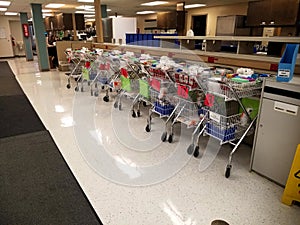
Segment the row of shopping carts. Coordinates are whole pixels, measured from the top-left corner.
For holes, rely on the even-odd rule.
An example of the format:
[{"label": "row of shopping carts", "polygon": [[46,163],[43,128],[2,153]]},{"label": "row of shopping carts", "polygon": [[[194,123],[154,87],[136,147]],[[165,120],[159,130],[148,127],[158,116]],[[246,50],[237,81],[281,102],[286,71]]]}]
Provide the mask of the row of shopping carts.
[{"label": "row of shopping carts", "polygon": [[68,79],[68,88],[70,84],[70,79],[78,68],[82,68],[74,91],[84,91],[84,82],[90,85],[91,95],[99,96],[98,86],[102,86],[106,93],[103,100],[109,102],[108,92],[113,91],[117,93],[113,106],[122,111],[122,100],[125,95],[133,100],[131,104],[132,118],[141,116],[140,105],[149,107],[149,113],[147,117],[145,131],[150,132],[153,125],[152,118],[156,115],[161,118],[165,118],[165,129],[162,133],[161,140],[171,143],[174,141],[174,127],[176,123],[184,124],[193,130],[190,144],[187,149],[187,153],[199,157],[199,138],[203,135],[208,135],[220,141],[221,145],[229,143],[234,146],[229,156],[228,162],[224,176],[229,177],[232,166],[232,157],[243,140],[253,128],[257,117],[252,115],[253,107],[244,105],[242,99],[260,95],[262,86],[261,78],[245,77],[235,74],[231,68],[208,67],[198,62],[190,62],[162,57],[152,57],[148,55],[138,55],[128,52],[124,53],[112,51],[108,52],[103,51],[95,53],[78,53],[70,52],[75,58],[75,65]]}]

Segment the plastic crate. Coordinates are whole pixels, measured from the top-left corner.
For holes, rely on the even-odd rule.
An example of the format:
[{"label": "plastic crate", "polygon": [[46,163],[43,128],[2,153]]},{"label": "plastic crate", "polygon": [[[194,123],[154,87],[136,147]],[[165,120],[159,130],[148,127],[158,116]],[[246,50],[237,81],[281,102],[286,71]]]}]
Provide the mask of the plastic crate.
[{"label": "plastic crate", "polygon": [[287,44],[283,55],[278,66],[277,81],[282,82],[288,82],[293,78],[294,70],[296,62],[297,56],[299,49],[299,44]]},{"label": "plastic crate", "polygon": [[175,106],[169,103],[165,103],[155,102],[154,107],[155,105],[155,111],[162,115],[171,115],[171,114],[173,111],[175,107],[173,107]]}]

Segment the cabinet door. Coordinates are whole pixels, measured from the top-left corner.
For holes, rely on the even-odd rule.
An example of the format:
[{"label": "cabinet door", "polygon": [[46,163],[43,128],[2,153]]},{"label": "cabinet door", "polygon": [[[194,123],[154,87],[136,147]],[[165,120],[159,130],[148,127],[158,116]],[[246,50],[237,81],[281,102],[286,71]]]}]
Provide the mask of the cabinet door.
[{"label": "cabinet door", "polygon": [[270,24],[272,24],[271,22],[274,22],[274,25],[295,25],[297,20],[299,7],[299,0],[272,0],[272,12],[271,19]]},{"label": "cabinet door", "polygon": [[270,19],[271,6],[270,1],[256,1],[252,2],[249,2],[248,6],[247,19],[247,23],[245,23],[249,26],[258,26],[262,25],[267,24],[269,23]]}]

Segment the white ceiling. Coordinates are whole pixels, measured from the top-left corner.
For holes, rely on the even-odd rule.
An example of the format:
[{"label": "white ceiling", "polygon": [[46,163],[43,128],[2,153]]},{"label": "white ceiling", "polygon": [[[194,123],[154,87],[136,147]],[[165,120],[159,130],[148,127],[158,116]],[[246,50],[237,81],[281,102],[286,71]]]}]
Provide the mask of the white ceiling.
[{"label": "white ceiling", "polygon": [[[164,5],[153,7],[142,6],[139,4],[144,3],[149,1],[147,0],[102,0],[100,4],[106,4],[112,11],[107,14],[111,15],[115,15],[116,12],[118,15],[129,16],[135,16],[137,11],[150,10],[158,11],[162,11],[175,10],[176,8],[176,3],[180,2],[180,0],[165,0],[170,3]],[[12,12],[26,12],[30,15],[31,10],[30,3],[38,3],[42,4],[42,7],[49,3],[62,3],[66,4],[64,7],[58,10],[54,10],[54,12],[58,12],[71,13],[75,11],[74,7],[82,5],[93,5],[93,3],[78,3],[77,0],[10,0],[12,2],[7,11]],[[207,4],[208,7],[211,6],[230,4],[242,2],[248,2],[248,0],[185,0],[185,4],[189,4],[202,3]],[[0,15],[5,14],[1,12]]]}]

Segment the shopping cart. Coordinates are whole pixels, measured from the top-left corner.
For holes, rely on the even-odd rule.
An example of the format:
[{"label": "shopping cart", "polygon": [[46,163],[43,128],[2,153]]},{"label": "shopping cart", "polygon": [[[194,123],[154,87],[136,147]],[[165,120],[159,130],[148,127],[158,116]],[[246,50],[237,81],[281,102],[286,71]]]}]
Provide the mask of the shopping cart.
[{"label": "shopping cart", "polygon": [[[225,176],[227,179],[230,175],[232,166],[232,158],[234,154],[247,134],[254,130],[254,125],[258,115],[251,116],[253,109],[250,105],[246,108],[242,102],[242,98],[254,96],[260,96],[262,87],[262,83],[261,79],[252,80],[242,80],[239,78],[233,79],[229,79],[225,77],[221,77],[217,78],[210,78],[205,81],[207,82],[200,81],[198,82],[202,87],[206,95],[205,103],[206,107],[201,113],[203,117],[201,121],[202,129],[187,150],[188,154],[194,154],[194,156],[199,155],[199,138],[202,134],[210,136],[220,141],[221,145],[228,143],[234,146],[229,156],[228,163],[226,167]],[[196,135],[196,132],[192,135]]]}]

